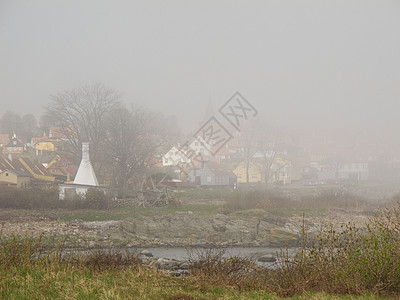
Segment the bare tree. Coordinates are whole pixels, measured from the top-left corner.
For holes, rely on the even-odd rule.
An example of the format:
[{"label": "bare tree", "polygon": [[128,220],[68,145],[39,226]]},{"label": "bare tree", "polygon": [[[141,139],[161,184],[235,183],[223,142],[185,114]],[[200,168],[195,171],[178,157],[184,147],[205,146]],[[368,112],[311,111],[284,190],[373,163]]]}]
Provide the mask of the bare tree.
[{"label": "bare tree", "polygon": [[287,166],[286,164],[280,165],[276,163],[278,154],[282,151],[279,146],[279,135],[276,130],[274,130],[263,121],[257,119],[243,127],[240,137],[244,147],[244,155],[246,166],[246,181],[249,182],[249,173],[250,161],[253,160],[257,161],[262,169],[262,174],[264,178],[265,184],[267,186],[270,179],[282,169]]},{"label": "bare tree", "polygon": [[141,188],[146,178],[150,175],[152,168],[158,161],[158,157],[163,147],[168,141],[170,127],[164,122],[169,120],[161,115],[149,112],[133,105],[127,109],[124,105],[120,105],[112,110],[107,121],[106,144],[108,162],[112,170],[112,182],[113,186],[118,188],[123,197],[130,181],[135,189]]},{"label": "bare tree", "polygon": [[90,142],[91,160],[96,170],[98,166],[106,131],[105,122],[109,113],[119,102],[120,96],[112,89],[107,87],[101,83],[94,83],[94,84],[72,89],[50,96],[51,101],[45,108],[45,115],[42,119],[51,124],[63,128],[64,133],[68,140],[68,145],[63,150],[68,152],[76,158],[81,156],[81,142]]},{"label": "bare tree", "polygon": [[249,183],[249,174],[250,162],[253,157],[257,151],[258,149],[258,140],[259,136],[258,127],[256,122],[253,122],[248,124],[248,125],[243,127],[242,132],[240,136],[241,141],[243,145],[244,151],[245,164],[246,176],[246,182]]}]

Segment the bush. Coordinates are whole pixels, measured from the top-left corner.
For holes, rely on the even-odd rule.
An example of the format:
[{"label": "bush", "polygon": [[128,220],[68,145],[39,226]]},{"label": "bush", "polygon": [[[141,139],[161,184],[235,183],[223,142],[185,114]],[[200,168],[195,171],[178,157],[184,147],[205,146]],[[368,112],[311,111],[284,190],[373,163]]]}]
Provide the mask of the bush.
[{"label": "bush", "polygon": [[338,294],[359,294],[372,293],[383,296],[400,296],[400,203],[395,207],[380,211],[370,222],[368,226],[360,229],[351,224],[345,224],[338,230],[331,226],[322,229],[317,236],[309,238],[303,224],[303,245],[294,258],[288,255],[288,250],[279,252],[277,265],[273,268],[262,268],[242,259],[226,258],[219,252],[204,251],[197,255],[197,260],[191,259],[191,266],[192,274],[202,282],[206,278],[217,284],[236,286],[240,289],[263,289],[281,296],[287,297],[306,292],[324,292]]},{"label": "bush", "polygon": [[22,189],[11,187],[4,187],[0,187],[0,208],[32,209],[55,208],[57,207],[58,197],[58,189],[42,189],[36,188]]},{"label": "bush", "polygon": [[2,186],[0,189],[0,208],[23,209],[106,209],[111,208],[112,203],[109,195],[101,191],[94,189],[89,189],[83,198],[75,194],[67,196],[65,200],[59,200],[58,188],[54,187],[46,189],[35,188],[23,189]]},{"label": "bush", "polygon": [[94,189],[88,189],[85,195],[85,199],[84,200],[82,200],[87,202],[88,208],[97,209],[107,209],[109,206],[111,200],[109,196],[103,191],[98,190]]}]

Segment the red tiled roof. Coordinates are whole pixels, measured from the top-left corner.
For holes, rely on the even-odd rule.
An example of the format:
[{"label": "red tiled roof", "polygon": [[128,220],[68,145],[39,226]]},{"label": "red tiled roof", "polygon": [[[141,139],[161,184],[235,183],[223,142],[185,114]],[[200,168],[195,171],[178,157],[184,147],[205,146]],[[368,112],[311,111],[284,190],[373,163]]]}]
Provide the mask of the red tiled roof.
[{"label": "red tiled roof", "polygon": [[65,159],[61,159],[53,164],[49,167],[48,166],[47,171],[55,170],[64,175],[68,175],[68,174],[73,177],[76,175],[78,168],[78,166],[69,161]]},{"label": "red tiled roof", "polygon": [[67,139],[73,137],[77,137],[77,133],[74,129],[66,127],[50,127],[49,136],[50,138],[55,139]]},{"label": "red tiled roof", "polygon": [[5,145],[9,143],[10,139],[9,140],[9,135],[7,134],[0,134],[0,144],[1,144]]},{"label": "red tiled roof", "polygon": [[47,137],[46,133],[44,132],[42,137],[32,138],[32,143],[35,144],[41,142],[47,142],[51,141],[51,139]]}]

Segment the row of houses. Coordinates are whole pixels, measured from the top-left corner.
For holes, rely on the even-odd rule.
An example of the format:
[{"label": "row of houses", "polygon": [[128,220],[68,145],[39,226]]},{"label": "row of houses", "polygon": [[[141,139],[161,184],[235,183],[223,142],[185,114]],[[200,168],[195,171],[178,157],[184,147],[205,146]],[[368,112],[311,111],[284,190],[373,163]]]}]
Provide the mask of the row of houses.
[{"label": "row of houses", "polygon": [[[51,127],[48,137],[45,132],[41,138],[33,138],[29,143],[24,143],[19,139],[15,133],[10,138],[9,134],[0,134],[0,185],[14,186],[24,188],[33,185],[38,185],[58,183],[71,181],[77,172],[78,167],[67,159],[62,157],[56,153],[57,147],[61,145],[66,139],[65,130],[58,127]],[[30,149],[34,150],[36,156],[41,155],[41,160],[36,160],[29,153]],[[43,156],[43,152],[49,154]]]},{"label": "row of houses", "polygon": [[21,156],[19,157],[12,157],[11,154],[8,158],[4,157],[0,157],[0,185],[14,186],[24,188],[32,185],[53,183],[57,180],[46,168],[39,164],[32,162],[29,158]]},{"label": "row of houses", "polygon": [[344,155],[340,156],[324,152],[320,156],[312,155],[299,151],[289,151],[290,147],[282,147],[279,151],[272,148],[262,151],[258,150],[249,156],[244,146],[239,143],[228,143],[214,155],[211,146],[202,137],[196,137],[191,142],[184,145],[174,145],[162,158],[163,167],[176,167],[175,176],[171,176],[175,181],[190,182],[202,186],[218,186],[238,184],[278,184],[283,185],[301,181],[337,182],[349,180],[356,182],[368,180],[370,175],[370,158],[360,155]]},{"label": "row of houses", "polygon": [[[217,150],[205,138],[198,136],[183,144],[177,144],[172,147],[163,155],[157,158],[159,167],[157,172],[161,174],[162,181],[157,181],[158,184],[181,186],[236,186],[242,184],[273,184],[286,185],[294,182],[311,180],[331,182],[344,180],[363,181],[371,178],[371,164],[376,169],[376,163],[371,162],[371,156],[361,155],[361,151],[345,149],[340,156],[337,148],[334,143],[327,143],[327,147],[319,152],[318,147],[311,147],[312,143],[307,144],[309,149],[288,145],[277,147],[271,142],[265,150],[252,151],[252,155],[238,137]],[[14,134],[10,139],[8,135],[0,134],[0,151],[5,159],[16,162],[20,159],[27,160],[21,155],[30,149],[34,149],[34,155],[41,157],[38,169],[45,169],[47,175],[55,179],[48,181],[63,182],[72,182],[79,167],[58,153],[64,142],[77,133],[73,130],[55,127],[51,127],[48,134],[44,133],[41,137],[32,138],[30,142],[25,144]],[[26,185],[27,180],[23,181],[22,177],[29,173],[17,167],[8,169],[3,167],[2,171],[7,170],[15,172],[11,176],[20,176],[20,186]]]}]

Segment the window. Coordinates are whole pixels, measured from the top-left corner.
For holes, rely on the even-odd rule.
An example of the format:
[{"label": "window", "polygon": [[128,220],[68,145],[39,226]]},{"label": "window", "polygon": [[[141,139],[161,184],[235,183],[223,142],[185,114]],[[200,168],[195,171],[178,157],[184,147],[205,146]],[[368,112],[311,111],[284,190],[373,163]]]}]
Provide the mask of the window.
[{"label": "window", "polygon": [[242,179],[242,174],[237,174],[237,179]]},{"label": "window", "polygon": [[9,176],[9,173],[6,173],[6,176]]},{"label": "window", "polygon": [[252,174],[252,179],[255,180],[257,179],[257,174]]}]

